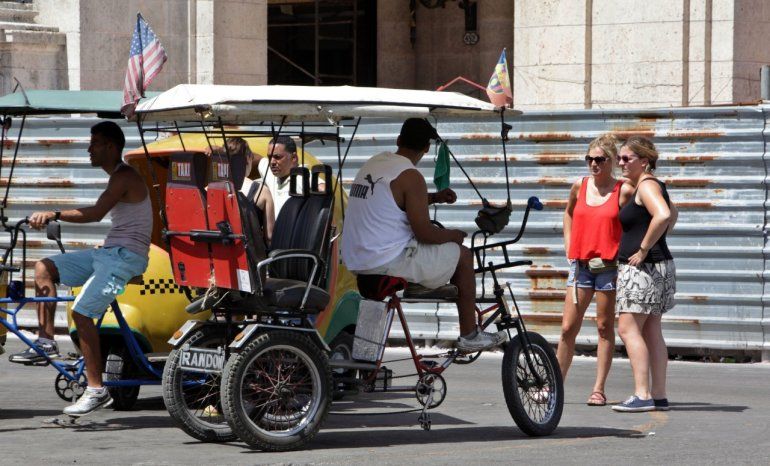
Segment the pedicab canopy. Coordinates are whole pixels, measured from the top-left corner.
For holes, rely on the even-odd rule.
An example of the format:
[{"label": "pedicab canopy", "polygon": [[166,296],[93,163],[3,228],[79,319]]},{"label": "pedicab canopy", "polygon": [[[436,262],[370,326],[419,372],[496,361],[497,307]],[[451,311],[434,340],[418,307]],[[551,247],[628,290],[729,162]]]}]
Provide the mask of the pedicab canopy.
[{"label": "pedicab canopy", "polygon": [[[30,91],[16,92],[0,97],[0,114],[7,115],[41,115],[87,113],[94,113],[103,118],[119,119],[123,118],[120,112],[122,97],[122,91],[80,91],[58,90],[28,90]],[[161,94],[157,92],[148,92],[146,96],[150,98]]]},{"label": "pedicab canopy", "polygon": [[134,118],[144,121],[193,121],[221,119],[229,123],[242,123],[269,120],[280,121],[284,116],[293,121],[336,121],[343,118],[364,117],[426,117],[430,115],[462,115],[499,112],[498,108],[491,104],[459,93],[447,92],[347,86],[283,86],[277,85],[251,86],[182,84],[139,104]]}]

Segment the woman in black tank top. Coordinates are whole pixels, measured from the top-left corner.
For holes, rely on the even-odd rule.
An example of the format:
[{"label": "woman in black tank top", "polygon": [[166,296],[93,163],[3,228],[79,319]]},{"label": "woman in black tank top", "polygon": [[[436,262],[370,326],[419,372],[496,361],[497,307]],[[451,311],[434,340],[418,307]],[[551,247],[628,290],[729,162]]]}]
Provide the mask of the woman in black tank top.
[{"label": "woman in black tank top", "polygon": [[635,384],[635,393],[621,404],[613,406],[613,410],[624,412],[668,410],[666,391],[667,349],[662,333],[661,322],[662,314],[674,306],[675,278],[674,263],[666,242],[666,234],[673,226],[677,218],[677,211],[670,200],[664,183],[654,177],[658,153],[651,141],[641,137],[631,137],[621,146],[618,162],[624,176],[637,188],[628,203],[620,210],[619,217],[622,229],[618,258],[619,262],[616,302],[616,307],[619,314],[618,332],[625,345],[631,363]]}]

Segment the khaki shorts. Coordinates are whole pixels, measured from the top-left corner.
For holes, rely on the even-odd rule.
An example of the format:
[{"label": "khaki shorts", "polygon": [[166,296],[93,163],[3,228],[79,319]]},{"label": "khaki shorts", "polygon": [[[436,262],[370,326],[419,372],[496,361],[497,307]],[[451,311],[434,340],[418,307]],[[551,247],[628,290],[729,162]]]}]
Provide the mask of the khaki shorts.
[{"label": "khaki shorts", "polygon": [[355,271],[360,274],[373,274],[386,275],[403,278],[411,283],[417,283],[429,289],[434,289],[445,285],[455,273],[460,255],[460,246],[455,243],[431,244],[422,244],[413,239],[397,258],[385,265],[368,270]]},{"label": "khaki shorts", "polygon": [[661,315],[674,307],[674,296],[676,291],[675,268],[673,259],[655,263],[644,263],[637,267],[621,263],[618,268],[616,307],[618,313],[636,313],[656,315]]}]

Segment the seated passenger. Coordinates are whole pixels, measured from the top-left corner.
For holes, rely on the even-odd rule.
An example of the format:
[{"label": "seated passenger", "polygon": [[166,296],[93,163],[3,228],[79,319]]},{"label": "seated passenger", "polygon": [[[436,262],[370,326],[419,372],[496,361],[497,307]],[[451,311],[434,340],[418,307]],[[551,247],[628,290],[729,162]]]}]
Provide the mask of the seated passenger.
[{"label": "seated passenger", "polygon": [[259,211],[260,217],[260,222],[263,229],[264,240],[266,245],[270,242],[275,221],[275,214],[273,201],[269,189],[261,188],[262,184],[249,178],[253,165],[253,159],[254,155],[249,148],[245,140],[239,137],[235,137],[226,139],[227,151],[222,147],[216,146],[206,151],[209,156],[215,156],[225,158],[228,152],[231,157],[240,155],[244,156],[246,164],[245,169],[246,176],[243,179],[241,186],[236,186],[243,194],[255,204]]},{"label": "seated passenger", "polygon": [[[277,217],[284,203],[289,199],[290,181],[289,176],[292,168],[299,166],[299,162],[296,143],[290,136],[279,136],[270,141],[268,148],[268,154],[272,154],[268,163],[268,157],[264,157],[254,153],[254,160],[256,160],[258,172],[262,179],[265,185],[269,190],[273,200],[275,211],[275,217]],[[319,182],[318,190],[324,190],[324,183]]]},{"label": "seated passenger", "polygon": [[415,167],[430,147],[430,140],[437,137],[435,130],[425,119],[412,118],[405,121],[397,141],[398,150],[394,153],[384,152],[369,159],[359,171],[350,190],[342,244],[342,257],[348,269],[355,273],[396,276],[429,288],[437,288],[451,281],[458,289],[457,305],[461,332],[455,347],[462,352],[473,352],[488,349],[505,342],[505,332],[493,333],[482,332],[476,325],[475,302],[475,279],[472,252],[462,244],[466,233],[460,230],[438,228],[430,222],[428,205],[435,203],[454,203],[457,195],[449,188],[436,193],[428,193],[425,179]]},{"label": "seated passenger", "polygon": [[243,138],[237,137],[227,138],[226,142],[228,151],[232,155],[241,154],[245,157],[246,163],[245,177],[242,185],[240,189],[245,196],[257,205],[263,215],[263,222],[266,244],[270,243],[277,214],[271,192],[265,184],[254,180],[249,176],[254,168],[255,155],[250,149],[247,142]]}]

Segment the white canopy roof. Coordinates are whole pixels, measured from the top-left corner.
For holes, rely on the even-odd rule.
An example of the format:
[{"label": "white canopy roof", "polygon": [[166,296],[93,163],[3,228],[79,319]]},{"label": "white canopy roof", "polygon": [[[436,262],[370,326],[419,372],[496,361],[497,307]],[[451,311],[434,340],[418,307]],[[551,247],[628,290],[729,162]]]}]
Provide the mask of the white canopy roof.
[{"label": "white canopy roof", "polygon": [[302,120],[333,121],[348,117],[425,117],[429,115],[451,115],[493,112],[498,110],[494,105],[459,93],[381,88],[341,86],[287,86],[271,85],[261,86],[205,85],[182,84],[140,103],[136,110],[137,116],[144,121],[161,121],[178,120],[199,121],[202,115],[208,120],[220,118],[226,123],[243,123],[251,121],[279,120],[284,116],[293,121]]}]

